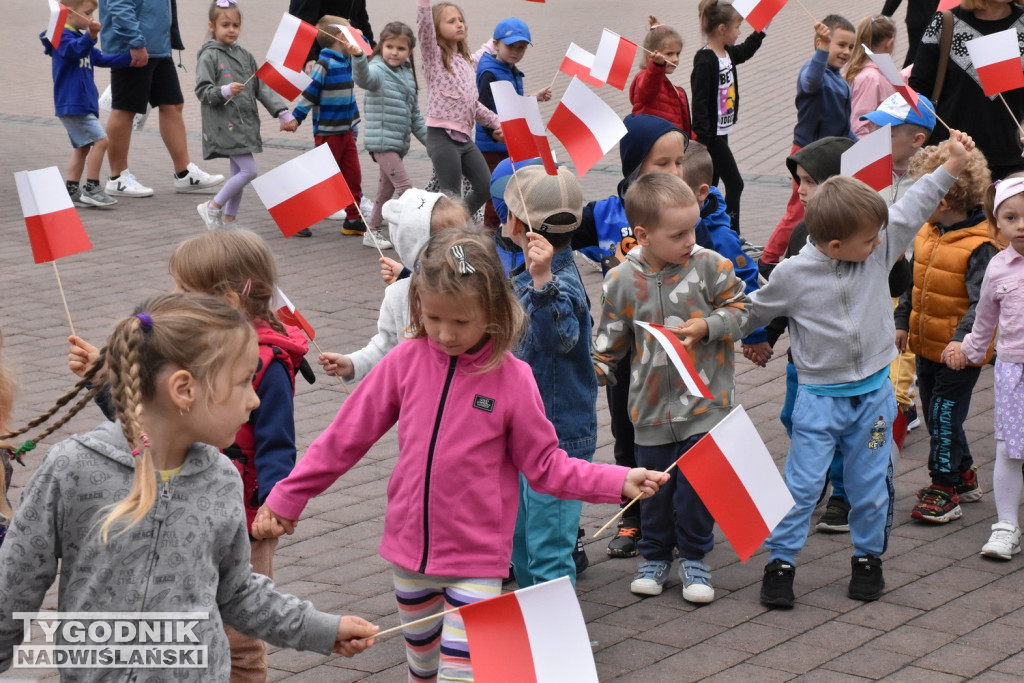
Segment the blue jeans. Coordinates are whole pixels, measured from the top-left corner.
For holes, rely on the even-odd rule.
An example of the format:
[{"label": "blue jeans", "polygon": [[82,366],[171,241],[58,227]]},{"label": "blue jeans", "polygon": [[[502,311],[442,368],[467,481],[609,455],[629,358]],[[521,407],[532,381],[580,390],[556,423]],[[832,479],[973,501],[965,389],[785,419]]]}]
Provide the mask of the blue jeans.
[{"label": "blue jeans", "polygon": [[[793,426],[792,421],[793,411],[799,384],[797,372],[794,363],[787,363],[786,373],[786,392],[784,404],[780,414],[780,420],[783,424],[788,436],[792,437]],[[843,479],[844,462],[841,447],[837,447],[828,469],[828,478],[833,486],[832,497],[847,501]]]},{"label": "blue jeans", "polygon": [[806,541],[811,515],[836,449],[840,447],[845,455],[843,473],[851,507],[849,522],[855,555],[880,555],[885,552],[892,522],[894,495],[891,455],[893,422],[897,408],[892,383],[887,380],[880,389],[855,397],[830,397],[811,394],[803,386],[799,387],[794,405],[792,440],[785,467],[785,481],[795,501],[795,506],[776,527],[765,543],[771,552],[770,559],[793,563]]},{"label": "blue jeans", "polygon": [[[657,494],[652,497],[641,501],[641,538],[637,545],[640,554],[645,560],[673,561],[673,548],[678,548],[680,557],[685,560],[701,560],[714,546],[713,526],[715,521],[686,478],[675,468],[668,483],[661,486]],[[664,471],[702,437],[702,432],[683,441],[655,446],[636,446],[636,456],[637,466],[656,471]]]}]

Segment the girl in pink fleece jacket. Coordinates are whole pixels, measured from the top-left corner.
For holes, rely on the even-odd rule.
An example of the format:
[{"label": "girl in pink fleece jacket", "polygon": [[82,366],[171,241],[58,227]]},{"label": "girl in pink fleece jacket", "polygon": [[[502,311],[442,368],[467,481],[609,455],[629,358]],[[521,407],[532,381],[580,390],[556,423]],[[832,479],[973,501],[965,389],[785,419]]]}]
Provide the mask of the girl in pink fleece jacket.
[{"label": "girl in pink fleece jacket", "polygon": [[[275,486],[252,527],[255,537],[290,534],[305,505],[357,463],[370,447],[398,422],[399,457],[387,487],[388,500],[380,555],[391,563],[399,612],[403,624],[457,606],[499,595],[509,564],[518,503],[520,471],[536,492],[597,503],[614,503],[637,495],[652,496],[668,475],[569,458],[558,446],[556,432],[548,420],[530,367],[509,353],[519,338],[525,316],[507,283],[492,242],[472,230],[450,229],[433,235],[415,266],[410,288],[411,338],[400,343],[371,371],[343,405],[333,423],[312,444],[290,475]],[[410,680],[472,680],[472,673],[462,617],[456,611],[439,621],[405,629]]]}]

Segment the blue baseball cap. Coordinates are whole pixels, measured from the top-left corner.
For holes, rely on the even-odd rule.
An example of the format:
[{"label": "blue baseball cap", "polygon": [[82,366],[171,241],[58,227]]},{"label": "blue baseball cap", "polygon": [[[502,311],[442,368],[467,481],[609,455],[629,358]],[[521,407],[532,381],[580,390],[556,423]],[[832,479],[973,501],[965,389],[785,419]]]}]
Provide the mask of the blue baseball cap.
[{"label": "blue baseball cap", "polygon": [[860,120],[867,120],[881,127],[890,124],[894,127],[903,124],[911,124],[921,126],[930,131],[934,129],[936,122],[934,107],[929,99],[923,95],[918,95],[918,115],[900,93],[895,93],[882,102],[876,110],[860,117]]},{"label": "blue baseball cap", "polygon": [[515,18],[507,18],[498,23],[494,31],[493,38],[507,45],[524,41],[532,45],[531,36],[529,29],[526,23],[519,19]]},{"label": "blue baseball cap", "polygon": [[[513,165],[510,159],[506,158],[496,166],[491,176],[490,191],[492,203],[499,220],[503,223],[507,222],[508,210],[504,198],[505,190],[513,174]],[[539,158],[520,161],[515,163],[515,170],[519,170],[527,166],[535,165],[544,163]]]}]

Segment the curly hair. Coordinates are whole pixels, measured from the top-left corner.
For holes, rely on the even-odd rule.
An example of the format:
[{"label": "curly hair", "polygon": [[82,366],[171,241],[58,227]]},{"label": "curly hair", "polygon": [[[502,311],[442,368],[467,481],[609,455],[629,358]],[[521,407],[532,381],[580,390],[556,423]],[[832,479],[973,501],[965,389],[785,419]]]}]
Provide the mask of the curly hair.
[{"label": "curly hair", "polygon": [[[982,203],[986,188],[991,184],[991,174],[984,156],[976,147],[970,154],[969,162],[945,196],[946,201],[952,209],[966,211]],[[910,162],[909,173],[916,179],[935,170],[949,158],[948,141],[944,141],[937,145],[926,147],[917,152]]]}]

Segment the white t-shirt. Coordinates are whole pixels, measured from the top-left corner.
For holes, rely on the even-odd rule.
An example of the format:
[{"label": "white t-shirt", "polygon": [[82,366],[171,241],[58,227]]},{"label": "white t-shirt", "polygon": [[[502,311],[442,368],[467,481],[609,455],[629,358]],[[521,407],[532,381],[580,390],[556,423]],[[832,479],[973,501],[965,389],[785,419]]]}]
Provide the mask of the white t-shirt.
[{"label": "white t-shirt", "polygon": [[728,135],[735,122],[735,92],[734,74],[731,60],[728,54],[724,57],[719,57],[718,102],[718,114],[717,135],[721,136]]}]

